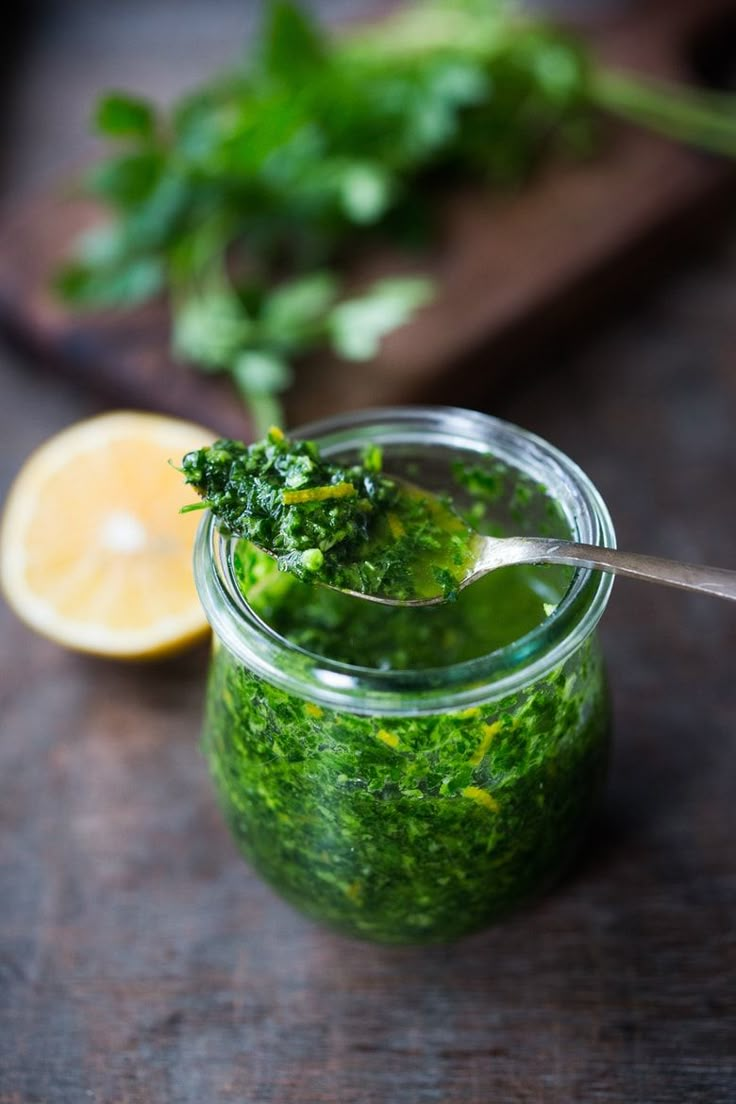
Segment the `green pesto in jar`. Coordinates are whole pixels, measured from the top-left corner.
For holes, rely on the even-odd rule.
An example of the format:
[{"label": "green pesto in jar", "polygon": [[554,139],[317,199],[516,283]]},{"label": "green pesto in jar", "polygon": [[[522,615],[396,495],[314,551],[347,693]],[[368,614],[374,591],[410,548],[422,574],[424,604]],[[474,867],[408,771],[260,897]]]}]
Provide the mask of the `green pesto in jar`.
[{"label": "green pesto in jar", "polygon": [[[575,852],[602,783],[607,756],[608,714],[603,672],[595,643],[590,639],[560,667],[519,693],[472,709],[429,716],[367,716],[337,711],[275,686],[244,667],[222,646],[216,647],[210,676],[204,746],[222,807],[243,855],[281,894],[308,915],[352,935],[389,943],[446,941],[485,926],[540,893],[561,875]],[[481,656],[522,638],[553,612],[571,580],[568,570],[519,566],[496,572],[463,591],[454,603],[422,609],[391,609],[333,592],[279,572],[274,563],[243,540],[232,551],[237,583],[254,611],[274,633],[309,653],[376,671],[435,670]],[[520,522],[533,498],[539,505],[541,490],[490,464],[454,472],[456,491],[465,495],[461,512],[478,530],[498,533],[494,508],[504,493],[508,513]],[[559,516],[550,508],[550,531],[561,534]]]}]

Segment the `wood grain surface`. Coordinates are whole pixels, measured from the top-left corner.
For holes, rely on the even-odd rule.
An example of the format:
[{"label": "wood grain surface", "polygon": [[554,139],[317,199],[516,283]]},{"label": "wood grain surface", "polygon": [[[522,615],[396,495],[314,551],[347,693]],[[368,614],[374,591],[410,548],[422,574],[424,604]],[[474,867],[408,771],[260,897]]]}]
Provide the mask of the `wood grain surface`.
[{"label": "wood grain surface", "polygon": [[[387,273],[425,271],[436,281],[438,297],[409,324],[386,340],[378,357],[369,364],[346,364],[322,354],[301,367],[287,401],[291,425],[349,408],[409,401],[461,387],[471,394],[479,377],[501,379],[523,358],[543,355],[550,341],[602,314],[618,289],[646,285],[653,269],[670,260],[694,229],[701,235],[730,199],[736,177],[729,165],[624,125],[608,127],[599,156],[588,161],[552,165],[520,194],[494,198],[484,189],[463,189],[437,207],[437,243],[423,255],[403,255],[385,249],[359,256],[348,279],[358,288]],[[67,257],[78,234],[101,217],[93,207],[50,192],[10,206],[0,218],[0,323],[55,372],[70,374],[114,403],[156,409],[210,423],[215,430],[238,437],[249,434],[248,422],[228,380],[207,378],[172,362],[169,354],[167,313],[161,303],[130,313],[67,314],[49,291],[49,274]],[[730,0],[645,0],[590,26],[587,32],[597,53],[609,62],[655,76],[688,80],[693,76],[689,52],[697,35],[714,26],[731,5]]]}]

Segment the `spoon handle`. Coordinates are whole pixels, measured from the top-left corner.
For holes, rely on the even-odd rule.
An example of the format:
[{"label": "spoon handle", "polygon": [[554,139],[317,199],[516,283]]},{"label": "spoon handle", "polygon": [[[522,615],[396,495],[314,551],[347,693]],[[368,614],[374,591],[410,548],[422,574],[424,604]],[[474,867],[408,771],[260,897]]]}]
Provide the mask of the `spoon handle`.
[{"label": "spoon handle", "polygon": [[606,572],[707,594],[736,601],[736,571],[706,566],[683,563],[659,557],[630,553],[608,548],[544,538],[509,538],[502,544],[514,544],[517,548],[504,550],[504,561],[510,562],[542,563],[589,567]]}]

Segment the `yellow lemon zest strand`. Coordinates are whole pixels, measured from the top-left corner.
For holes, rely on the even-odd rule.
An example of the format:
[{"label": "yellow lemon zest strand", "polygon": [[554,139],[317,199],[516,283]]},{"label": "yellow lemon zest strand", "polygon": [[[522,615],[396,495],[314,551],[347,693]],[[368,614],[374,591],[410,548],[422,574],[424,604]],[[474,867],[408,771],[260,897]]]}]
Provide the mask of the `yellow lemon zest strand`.
[{"label": "yellow lemon zest strand", "polygon": [[400,741],[398,736],[394,733],[392,733],[384,729],[380,729],[376,734],[377,738],[385,744],[393,749],[398,748]]},{"label": "yellow lemon zest strand", "polygon": [[400,518],[394,512],[389,512],[387,515],[387,520],[390,531],[395,540],[399,540],[406,535],[406,530]]},{"label": "yellow lemon zest strand", "polygon": [[473,801],[492,812],[497,813],[499,810],[499,803],[485,790],[475,786],[468,786],[461,791],[463,796]]},{"label": "yellow lemon zest strand", "polygon": [[346,482],[298,490],[282,491],[282,501],[284,505],[292,505],[323,501],[333,499],[340,499],[354,496],[356,492],[354,484]]},{"label": "yellow lemon zest strand", "polygon": [[313,718],[319,718],[323,716],[323,710],[318,706],[312,703],[308,702],[305,705],[305,711],[307,715]]},{"label": "yellow lemon zest strand", "polygon": [[469,760],[470,764],[474,766],[478,766],[484,758],[490,747],[492,740],[501,728],[501,723],[497,721],[490,725],[486,724],[482,725],[483,731],[483,737],[478,747]]},{"label": "yellow lemon zest strand", "polygon": [[480,707],[471,707],[463,711],[458,714],[458,717],[462,719],[466,719],[478,716],[480,713]]},{"label": "yellow lemon zest strand", "polygon": [[269,428],[267,436],[274,442],[282,442],[285,438],[283,431],[277,426],[273,425]]}]

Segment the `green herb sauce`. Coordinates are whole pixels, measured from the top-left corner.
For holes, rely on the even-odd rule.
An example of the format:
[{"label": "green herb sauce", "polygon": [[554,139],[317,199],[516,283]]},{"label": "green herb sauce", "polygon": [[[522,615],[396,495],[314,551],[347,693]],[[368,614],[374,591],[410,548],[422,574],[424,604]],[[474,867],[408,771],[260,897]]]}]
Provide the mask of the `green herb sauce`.
[{"label": "green herb sauce", "polygon": [[[563,665],[522,692],[477,708],[431,716],[364,716],[329,709],[271,684],[239,664],[224,646],[216,645],[212,664],[203,744],[224,813],[245,857],[285,898],[313,918],[358,937],[393,943],[446,941],[483,927],[539,894],[563,873],[578,846],[605,774],[608,742],[608,709],[603,670],[595,643],[590,639]],[[570,571],[520,566],[491,574],[443,606],[414,609],[381,607],[280,573],[274,561],[242,539],[232,552],[236,577],[253,610],[277,634],[313,654],[376,670],[426,670],[428,679],[440,667],[476,658],[519,639],[545,619],[566,591]],[[491,461],[476,468],[459,467],[452,475],[462,516],[486,533],[522,516],[539,531],[542,516],[553,534],[561,531],[560,512],[540,489]]]},{"label": "green herb sauce", "polygon": [[210,678],[204,746],[225,816],[244,857],[289,901],[310,916],[356,936],[386,942],[446,941],[483,927],[540,893],[560,876],[575,853],[604,776],[607,744],[607,705],[598,652],[586,645],[572,666],[538,683],[531,691],[482,708],[429,717],[367,717],[331,711],[272,686],[238,664],[222,646],[215,650]]},{"label": "green herb sauce", "polygon": [[373,446],[365,451],[362,464],[349,466],[333,464],[322,458],[314,442],[288,440],[280,430],[272,429],[265,440],[249,446],[226,439],[186,455],[182,463],[186,481],[203,497],[203,505],[211,506],[221,527],[252,542],[277,557],[279,569],[303,578],[367,596],[382,596],[402,601],[438,597],[452,598],[473,558],[474,533],[446,502],[381,474],[381,450]]}]

